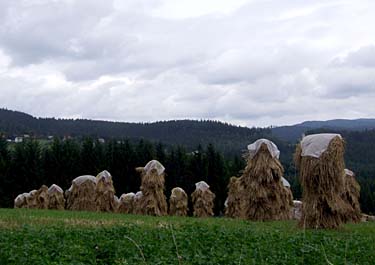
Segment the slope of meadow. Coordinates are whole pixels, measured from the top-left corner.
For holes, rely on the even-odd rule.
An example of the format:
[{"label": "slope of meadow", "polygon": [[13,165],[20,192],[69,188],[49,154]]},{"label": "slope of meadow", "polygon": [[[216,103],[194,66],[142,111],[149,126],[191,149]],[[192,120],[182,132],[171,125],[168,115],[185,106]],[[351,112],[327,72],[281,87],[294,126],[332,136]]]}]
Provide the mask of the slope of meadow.
[{"label": "slope of meadow", "polygon": [[212,218],[206,219],[167,217],[158,218],[142,216],[80,212],[32,210],[24,209],[0,209],[0,264],[371,264],[375,259],[375,223],[348,224],[336,231],[317,231],[297,229],[295,221],[279,222],[251,222],[221,218]]}]

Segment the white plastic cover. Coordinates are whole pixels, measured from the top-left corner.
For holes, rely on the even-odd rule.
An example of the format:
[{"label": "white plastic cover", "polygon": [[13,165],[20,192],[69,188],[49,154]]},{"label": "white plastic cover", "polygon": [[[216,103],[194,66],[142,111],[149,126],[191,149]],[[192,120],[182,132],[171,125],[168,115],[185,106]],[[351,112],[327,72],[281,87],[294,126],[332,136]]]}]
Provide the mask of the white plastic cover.
[{"label": "white plastic cover", "polygon": [[228,206],[228,199],[227,197],[224,203],[224,207],[227,208]]},{"label": "white plastic cover", "polygon": [[49,187],[48,192],[49,193],[54,193],[58,192],[59,193],[63,193],[63,190],[58,185],[54,184],[53,184]]},{"label": "white plastic cover", "polygon": [[119,203],[117,202],[121,201],[119,199],[115,194],[114,197],[115,202]]},{"label": "white plastic cover", "polygon": [[250,155],[250,158],[253,158],[258,152],[262,144],[266,144],[268,150],[273,158],[275,158],[279,159],[280,153],[277,146],[271,141],[267,139],[258,139],[258,140],[251,144],[247,147],[249,151]]},{"label": "white plastic cover", "polygon": [[345,175],[352,176],[353,177],[355,175],[354,172],[348,169],[345,169]]},{"label": "white plastic cover", "polygon": [[95,183],[96,185],[96,178],[94,176],[90,175],[83,175],[85,176],[80,176],[74,179],[72,182],[73,183],[79,186],[80,185],[85,182],[87,181],[91,181]]},{"label": "white plastic cover", "polygon": [[282,182],[284,187],[286,187],[290,188],[291,186],[289,182],[283,177],[281,177]]},{"label": "white plastic cover", "polygon": [[136,196],[133,192],[129,192],[131,193],[123,194],[120,196],[120,201],[122,201],[126,199],[127,198],[134,198]]},{"label": "white plastic cover", "polygon": [[196,189],[199,190],[205,191],[209,189],[210,186],[204,181],[201,181],[195,184],[196,185]]},{"label": "white plastic cover", "polygon": [[335,137],[339,137],[342,138],[340,134],[330,134],[326,133],[324,134],[317,134],[309,135],[303,138],[301,142],[302,154],[300,155],[304,156],[308,156],[318,158],[326,151],[330,143]]},{"label": "white plastic cover", "polygon": [[110,173],[106,170],[105,170],[101,172],[97,175],[96,179],[99,180],[105,180],[103,181],[107,183],[110,182],[112,179],[112,177]]},{"label": "white plastic cover", "polygon": [[148,162],[144,168],[144,169],[147,175],[152,170],[154,169],[158,172],[157,173],[159,176],[164,173],[165,169],[165,167],[158,161],[156,160],[152,160]]},{"label": "white plastic cover", "polygon": [[16,204],[24,202],[26,198],[26,195],[29,193],[22,193],[24,194],[19,194],[15,199],[14,201],[15,203]]},{"label": "white plastic cover", "polygon": [[135,195],[134,197],[135,199],[139,199],[142,198],[143,194],[143,192],[142,191],[138,191]]}]

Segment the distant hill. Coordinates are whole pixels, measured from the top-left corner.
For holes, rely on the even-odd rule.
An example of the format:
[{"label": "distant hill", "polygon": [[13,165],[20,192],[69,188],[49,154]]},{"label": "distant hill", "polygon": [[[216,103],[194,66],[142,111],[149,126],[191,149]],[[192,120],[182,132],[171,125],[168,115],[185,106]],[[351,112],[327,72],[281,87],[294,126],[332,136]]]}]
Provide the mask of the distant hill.
[{"label": "distant hill", "polygon": [[21,112],[0,109],[0,132],[9,137],[26,134],[40,138],[51,136],[65,137],[66,136],[77,138],[88,136],[97,138],[112,139],[119,139],[123,138],[136,139],[144,138],[153,141],[160,141],[164,143],[173,145],[178,144],[186,146],[189,149],[194,149],[200,144],[205,145],[209,143],[215,144],[223,153],[238,153],[240,150],[245,149],[248,144],[260,137],[268,137],[271,133],[270,129],[240,127],[217,121],[201,120],[203,121],[189,120],[181,120],[163,121],[152,123],[137,123],[115,122],[91,120],[79,119],[75,120],[71,119],[37,118]]},{"label": "distant hill", "polygon": [[336,131],[340,131],[344,130],[349,131],[361,131],[375,129],[375,119],[357,119],[353,120],[343,119],[334,119],[336,120],[318,121],[306,121],[302,123],[290,126],[284,126],[272,128],[272,134],[276,137],[286,141],[294,142],[301,138],[302,134],[308,131],[316,129],[326,129]]}]

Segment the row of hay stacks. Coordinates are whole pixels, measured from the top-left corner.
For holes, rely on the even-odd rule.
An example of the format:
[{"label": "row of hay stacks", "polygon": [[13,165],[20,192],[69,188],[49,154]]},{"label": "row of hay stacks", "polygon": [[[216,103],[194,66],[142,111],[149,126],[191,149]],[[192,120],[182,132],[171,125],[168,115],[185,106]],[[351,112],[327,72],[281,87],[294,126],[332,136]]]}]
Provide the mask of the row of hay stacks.
[{"label": "row of hay stacks", "polygon": [[54,184],[48,187],[44,185],[38,190],[34,190],[28,193],[24,193],[17,196],[14,204],[15,208],[21,208],[42,209],[55,209],[59,210],[64,209],[65,205],[65,200],[63,190],[58,186]]},{"label": "row of hay stacks", "polygon": [[259,221],[274,220],[283,220],[291,218],[291,208],[293,205],[293,197],[291,192],[289,182],[285,187],[283,183],[283,168],[279,160],[279,156],[280,152],[274,143],[266,139],[260,139],[248,146],[248,151],[245,156],[247,164],[241,177],[237,178],[233,177],[230,180],[226,211],[226,215],[230,217]]},{"label": "row of hay stacks", "polygon": [[360,188],[354,177],[353,173],[345,169],[344,157],[345,143],[340,134],[316,134],[304,137],[301,142],[297,147],[295,158],[295,163],[300,175],[300,179],[303,191],[303,197],[302,216],[300,222],[301,227],[316,228],[337,228],[343,223],[351,221],[356,222],[360,220],[361,214],[358,200]]}]

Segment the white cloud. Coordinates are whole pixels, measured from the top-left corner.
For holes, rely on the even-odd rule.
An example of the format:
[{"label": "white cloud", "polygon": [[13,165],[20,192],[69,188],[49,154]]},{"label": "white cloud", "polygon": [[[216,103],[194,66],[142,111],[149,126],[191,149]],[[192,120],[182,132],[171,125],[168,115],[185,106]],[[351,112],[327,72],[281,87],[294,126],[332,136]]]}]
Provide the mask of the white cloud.
[{"label": "white cloud", "polygon": [[127,121],[148,121],[189,118],[204,118],[219,119],[244,125],[262,125],[288,124],[310,119],[375,117],[375,110],[372,103],[375,98],[375,33],[374,22],[375,2],[367,0],[353,2],[348,0],[314,1],[275,0],[265,1],[255,0],[215,1],[129,0],[125,1],[59,0],[31,0],[27,1],[0,1],[0,106],[28,112],[37,116],[78,117]]}]

